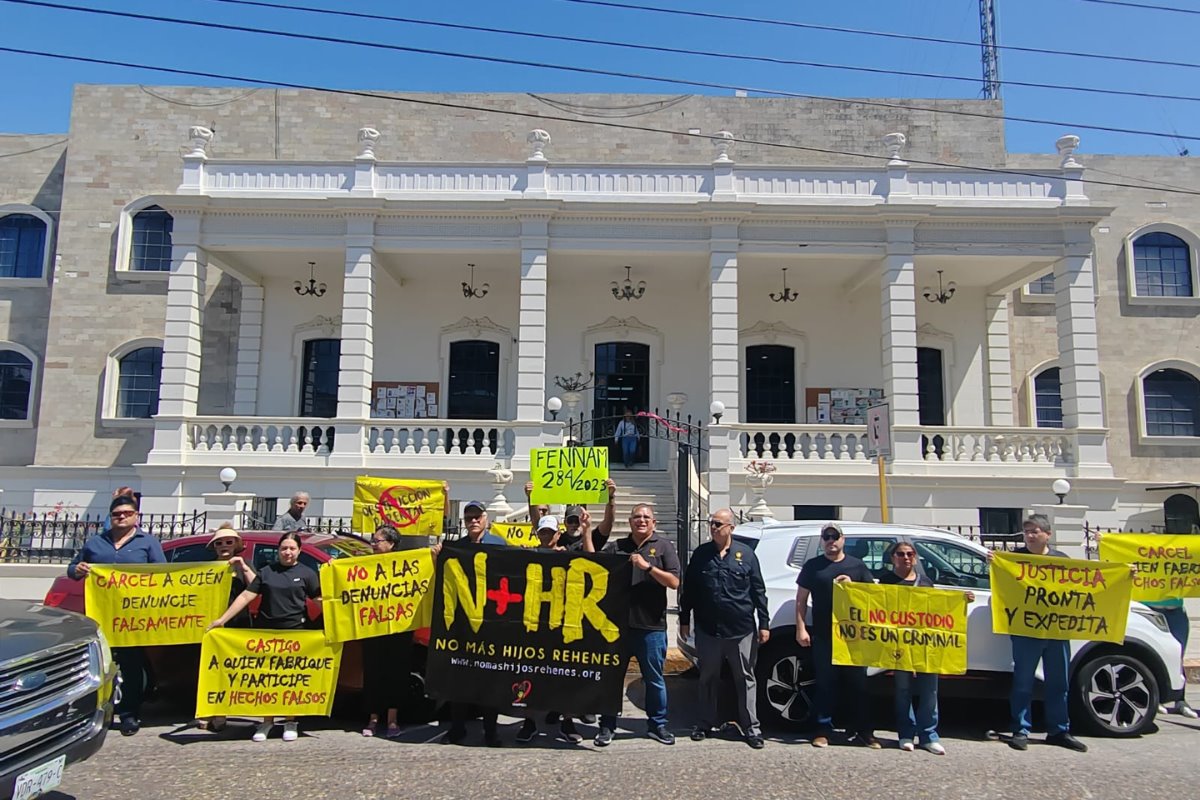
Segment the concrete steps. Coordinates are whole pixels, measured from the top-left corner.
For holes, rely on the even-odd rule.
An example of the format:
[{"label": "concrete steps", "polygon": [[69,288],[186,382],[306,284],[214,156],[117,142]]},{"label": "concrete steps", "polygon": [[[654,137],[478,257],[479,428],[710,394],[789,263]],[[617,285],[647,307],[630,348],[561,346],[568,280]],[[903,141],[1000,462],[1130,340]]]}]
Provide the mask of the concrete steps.
[{"label": "concrete steps", "polygon": [[627,536],[629,532],[628,520],[633,508],[640,503],[649,503],[654,509],[658,531],[674,533],[676,508],[670,473],[665,471],[623,470],[618,468],[609,473],[618,488],[616,499],[616,516],[613,537]]}]

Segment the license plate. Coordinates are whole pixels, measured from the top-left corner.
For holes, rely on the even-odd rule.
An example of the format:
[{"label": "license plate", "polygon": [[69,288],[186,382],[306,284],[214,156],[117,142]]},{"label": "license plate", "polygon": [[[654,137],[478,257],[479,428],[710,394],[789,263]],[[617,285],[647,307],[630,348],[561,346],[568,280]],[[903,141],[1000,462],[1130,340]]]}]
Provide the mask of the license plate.
[{"label": "license plate", "polygon": [[52,761],[34,768],[23,773],[17,777],[14,788],[13,800],[31,800],[55,788],[61,783],[66,760],[65,753]]}]

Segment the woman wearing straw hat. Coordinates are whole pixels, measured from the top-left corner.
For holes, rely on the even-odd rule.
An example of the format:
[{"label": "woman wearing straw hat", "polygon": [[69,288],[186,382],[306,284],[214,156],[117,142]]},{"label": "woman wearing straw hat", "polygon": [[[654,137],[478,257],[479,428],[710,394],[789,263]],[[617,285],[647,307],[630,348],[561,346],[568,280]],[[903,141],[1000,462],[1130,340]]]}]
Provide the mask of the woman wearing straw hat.
[{"label": "woman wearing straw hat", "polygon": [[[252,583],[256,575],[252,568],[241,556],[245,548],[242,538],[231,522],[224,522],[210,537],[207,546],[214,553],[214,560],[227,562],[234,570],[231,585],[229,599],[230,604]],[[225,717],[218,716],[210,718],[198,720],[197,725],[201,730],[221,731],[225,725]],[[248,609],[244,609],[225,627],[252,627]]]}]

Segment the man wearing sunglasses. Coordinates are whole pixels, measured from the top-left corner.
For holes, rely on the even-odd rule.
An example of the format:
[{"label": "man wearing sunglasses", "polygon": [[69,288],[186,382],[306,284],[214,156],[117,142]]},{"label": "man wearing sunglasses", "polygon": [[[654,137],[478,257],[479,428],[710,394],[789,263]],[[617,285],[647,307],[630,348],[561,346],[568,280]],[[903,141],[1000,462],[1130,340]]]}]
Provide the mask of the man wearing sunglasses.
[{"label": "man wearing sunglasses", "polygon": [[[92,564],[129,564],[162,563],[166,561],[160,542],[152,535],[140,529],[138,501],[131,495],[122,494],[111,500],[109,511],[111,523],[109,528],[87,540],[66,569],[68,576],[75,580],[85,579],[90,572]],[[124,647],[111,649],[122,675],[121,698],[116,708],[122,735],[133,736],[140,728],[140,708],[143,697],[145,678],[145,655],[142,647]]]},{"label": "man wearing sunglasses", "polygon": [[[843,683],[853,698],[851,738],[854,743],[873,749],[880,749],[881,745],[874,735],[867,693],[865,667],[834,666],[832,662],[832,612],[834,583],[849,582],[874,583],[874,578],[863,561],[844,552],[844,539],[842,528],[831,521],[822,528],[821,539],[823,554],[806,561],[797,579],[796,608],[796,641],[802,647],[812,647],[812,661],[816,677],[815,709],[818,730],[812,741],[814,747],[827,747],[833,731],[833,714],[837,704],[839,683]],[[812,601],[812,626],[806,624],[805,615],[810,597]]]},{"label": "man wearing sunglasses", "polygon": [[738,724],[749,747],[762,750],[764,743],[756,713],[756,685],[754,673],[758,647],[769,640],[770,626],[765,584],[753,548],[733,539],[733,511],[727,507],[714,513],[708,523],[711,541],[700,545],[689,562],[679,599],[679,630],[682,637],[687,638],[693,611],[696,619],[695,641],[700,670],[701,723],[692,729],[691,740],[700,742],[713,735],[718,721],[718,696],[723,666],[727,664],[733,679]]}]

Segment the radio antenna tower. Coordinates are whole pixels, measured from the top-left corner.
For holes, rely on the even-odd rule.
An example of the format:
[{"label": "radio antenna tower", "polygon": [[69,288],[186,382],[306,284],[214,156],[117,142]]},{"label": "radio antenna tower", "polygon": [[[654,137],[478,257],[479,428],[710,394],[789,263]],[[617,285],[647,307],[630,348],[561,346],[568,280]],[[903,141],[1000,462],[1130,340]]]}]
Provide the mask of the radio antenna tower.
[{"label": "radio antenna tower", "polygon": [[983,80],[982,95],[985,100],[999,100],[1001,88],[999,69],[999,57],[997,47],[997,31],[996,0],[979,0]]}]

